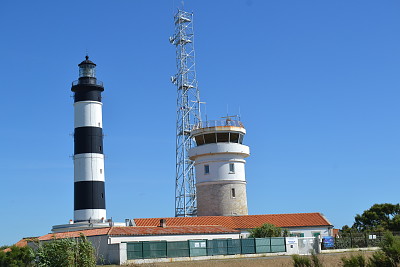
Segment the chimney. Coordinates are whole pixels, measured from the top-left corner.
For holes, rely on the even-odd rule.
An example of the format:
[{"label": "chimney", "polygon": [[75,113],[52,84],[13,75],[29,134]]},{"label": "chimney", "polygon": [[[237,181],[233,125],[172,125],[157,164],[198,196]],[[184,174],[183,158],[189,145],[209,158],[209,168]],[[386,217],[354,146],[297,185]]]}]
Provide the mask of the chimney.
[{"label": "chimney", "polygon": [[159,227],[165,228],[167,226],[166,221],[166,219],[160,219],[160,223]]}]

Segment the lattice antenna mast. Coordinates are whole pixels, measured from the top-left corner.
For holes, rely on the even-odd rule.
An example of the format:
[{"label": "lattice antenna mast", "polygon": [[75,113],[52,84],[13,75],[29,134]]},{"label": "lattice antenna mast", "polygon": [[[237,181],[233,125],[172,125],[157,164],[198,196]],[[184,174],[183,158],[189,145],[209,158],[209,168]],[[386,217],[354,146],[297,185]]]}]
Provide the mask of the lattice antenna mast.
[{"label": "lattice antenna mast", "polygon": [[176,46],[176,58],[177,74],[170,79],[177,87],[177,110],[176,133],[176,169],[175,192],[175,217],[181,217],[196,216],[197,210],[195,180],[194,166],[188,155],[188,151],[194,146],[192,138],[190,136],[190,132],[193,126],[201,121],[200,106],[200,97],[196,78],[195,65],[194,33],[193,24],[193,13],[189,13],[179,9],[174,17],[175,29],[174,35],[170,38],[170,42]]}]

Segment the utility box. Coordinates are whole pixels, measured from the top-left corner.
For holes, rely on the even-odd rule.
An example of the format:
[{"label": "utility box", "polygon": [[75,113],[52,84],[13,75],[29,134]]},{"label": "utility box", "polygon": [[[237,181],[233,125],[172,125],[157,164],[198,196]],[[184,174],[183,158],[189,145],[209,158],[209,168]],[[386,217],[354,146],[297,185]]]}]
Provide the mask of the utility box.
[{"label": "utility box", "polygon": [[298,238],[296,237],[287,237],[285,238],[286,252],[289,254],[299,254],[298,242]]}]

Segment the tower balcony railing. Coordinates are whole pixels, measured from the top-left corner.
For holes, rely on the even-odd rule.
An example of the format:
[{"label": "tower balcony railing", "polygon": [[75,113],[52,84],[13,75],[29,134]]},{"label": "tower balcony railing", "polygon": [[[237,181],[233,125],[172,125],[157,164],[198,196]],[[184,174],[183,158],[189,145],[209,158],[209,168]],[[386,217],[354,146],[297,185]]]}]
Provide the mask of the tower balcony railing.
[{"label": "tower balcony railing", "polygon": [[72,86],[75,86],[79,84],[85,84],[101,86],[103,87],[103,82],[101,81],[99,81],[96,79],[91,78],[93,79],[84,79],[76,80],[72,82]]},{"label": "tower balcony railing", "polygon": [[222,120],[213,120],[203,121],[198,123],[193,126],[192,130],[196,130],[197,129],[210,127],[227,126],[240,127],[244,128],[244,126],[242,122],[238,120],[229,119],[226,119]]}]

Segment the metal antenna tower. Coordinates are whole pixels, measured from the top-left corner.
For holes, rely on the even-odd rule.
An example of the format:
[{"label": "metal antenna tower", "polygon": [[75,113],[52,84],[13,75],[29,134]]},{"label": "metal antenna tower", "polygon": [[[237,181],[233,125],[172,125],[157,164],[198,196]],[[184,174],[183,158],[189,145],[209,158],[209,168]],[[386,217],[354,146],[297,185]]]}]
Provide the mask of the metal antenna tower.
[{"label": "metal antenna tower", "polygon": [[200,108],[200,97],[196,78],[195,65],[194,33],[193,24],[193,13],[189,13],[179,9],[174,17],[175,29],[174,35],[169,39],[171,44],[176,45],[176,58],[177,74],[171,77],[171,81],[177,86],[177,109],[176,132],[176,170],[175,193],[175,217],[182,217],[197,216],[197,211],[196,192],[194,167],[193,162],[189,159],[188,152],[194,145],[190,133],[193,126],[201,121]]}]

